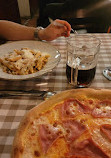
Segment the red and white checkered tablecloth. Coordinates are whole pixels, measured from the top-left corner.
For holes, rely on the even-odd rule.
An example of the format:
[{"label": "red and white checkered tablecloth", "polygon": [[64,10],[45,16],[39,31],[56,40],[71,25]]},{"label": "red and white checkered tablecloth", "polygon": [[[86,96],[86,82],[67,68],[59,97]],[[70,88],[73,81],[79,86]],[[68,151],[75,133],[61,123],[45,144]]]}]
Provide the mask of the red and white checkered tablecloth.
[{"label": "red and white checkered tablecloth", "polygon": [[[0,98],[0,158],[9,158],[10,156],[12,144],[16,129],[17,129],[20,122],[26,112],[35,106],[39,104],[42,100],[39,100],[30,96],[31,97],[14,97]],[[32,89],[43,90],[54,91],[58,92],[74,88],[67,82],[65,70],[66,72],[66,47],[67,49],[66,42],[66,38],[62,37],[49,43],[57,48],[61,54],[61,60],[57,67],[53,69],[53,71],[48,73],[44,75],[39,78],[31,79],[32,80],[16,81],[12,81],[0,80],[0,89],[23,89],[28,90]],[[90,86],[92,88],[104,88],[111,89],[111,81],[107,80],[102,74],[103,69],[106,67],[111,66],[111,34],[94,34],[96,37],[100,39],[101,43],[100,52],[97,67],[95,78]]]}]

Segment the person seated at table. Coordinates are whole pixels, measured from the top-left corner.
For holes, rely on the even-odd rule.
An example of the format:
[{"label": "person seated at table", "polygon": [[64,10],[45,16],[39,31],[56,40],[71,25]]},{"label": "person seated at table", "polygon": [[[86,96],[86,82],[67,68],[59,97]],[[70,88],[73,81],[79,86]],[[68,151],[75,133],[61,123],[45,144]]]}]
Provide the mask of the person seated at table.
[{"label": "person seated at table", "polygon": [[0,39],[13,40],[34,40],[36,35],[38,38],[38,40],[43,40],[50,41],[55,39],[61,36],[68,37],[70,35],[71,27],[69,23],[67,21],[56,19],[55,21],[58,23],[63,24],[62,28],[61,26],[55,26],[55,24],[53,23],[49,24],[46,28],[42,28],[42,30],[39,26],[38,28],[25,26],[20,24],[17,24],[17,23],[5,20],[0,20]]}]

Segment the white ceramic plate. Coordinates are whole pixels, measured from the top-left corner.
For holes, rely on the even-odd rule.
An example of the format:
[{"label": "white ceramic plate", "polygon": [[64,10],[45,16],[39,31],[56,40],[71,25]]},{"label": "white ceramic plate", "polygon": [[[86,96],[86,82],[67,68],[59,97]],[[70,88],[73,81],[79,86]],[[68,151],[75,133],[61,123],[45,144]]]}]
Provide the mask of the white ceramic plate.
[{"label": "white ceramic plate", "polygon": [[4,56],[4,54],[8,54],[6,53],[13,51],[14,49],[18,49],[20,50],[22,48],[26,47],[31,49],[35,49],[41,51],[41,52],[50,54],[50,57],[47,63],[43,69],[35,73],[27,75],[14,75],[6,73],[2,71],[2,68],[0,68],[0,78],[8,80],[24,80],[33,78],[38,77],[39,77],[44,74],[51,71],[52,69],[56,67],[60,60],[61,56],[58,50],[53,46],[52,45],[45,42],[38,41],[34,41],[30,40],[32,41],[18,41],[5,44],[0,46],[0,57]]}]

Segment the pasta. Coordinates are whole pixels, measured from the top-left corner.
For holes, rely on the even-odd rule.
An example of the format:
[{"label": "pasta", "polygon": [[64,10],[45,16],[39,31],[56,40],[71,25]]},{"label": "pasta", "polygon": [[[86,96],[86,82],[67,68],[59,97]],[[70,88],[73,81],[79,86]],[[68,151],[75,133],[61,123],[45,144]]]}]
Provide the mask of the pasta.
[{"label": "pasta", "polygon": [[26,75],[34,73],[41,70],[46,64],[48,62],[48,58],[51,56],[49,54],[45,54],[40,52],[41,51],[34,50],[27,48],[21,48],[21,50],[19,50],[15,49],[14,51],[7,54],[4,57],[0,58],[1,69],[2,68],[4,72],[15,75]]}]

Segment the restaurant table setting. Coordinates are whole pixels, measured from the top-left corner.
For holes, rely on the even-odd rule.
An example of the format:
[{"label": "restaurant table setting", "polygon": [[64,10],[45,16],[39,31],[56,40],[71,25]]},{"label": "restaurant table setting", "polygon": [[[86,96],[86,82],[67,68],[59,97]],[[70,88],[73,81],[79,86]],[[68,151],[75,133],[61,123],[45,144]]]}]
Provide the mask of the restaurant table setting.
[{"label": "restaurant table setting", "polygon": [[[76,71],[70,72],[70,76],[72,72],[73,77],[76,73],[76,77],[74,77],[72,83],[68,76],[67,72],[68,70],[66,69],[70,64],[68,66],[69,60],[74,58],[72,56],[68,57],[68,51],[70,52],[72,48],[68,48],[67,41],[71,41],[69,39],[64,37],[61,37],[51,42],[29,41],[23,41],[23,42],[19,41],[14,44],[14,42],[9,42],[0,46],[0,50],[5,51],[5,47],[7,52],[11,51],[11,49],[21,48],[24,46],[24,42],[28,42],[28,46],[32,48],[37,48],[37,45],[43,52],[45,51],[49,53],[51,57],[49,60],[49,64],[50,65],[46,64],[46,69],[41,70],[40,75],[37,75],[37,72],[26,77],[26,75],[21,78],[16,76],[12,78],[6,75],[0,70],[1,75],[0,84],[0,158],[9,158],[11,152],[13,141],[14,136],[20,122],[23,117],[28,111],[53,95],[62,91],[71,89],[85,86],[81,85],[77,78],[79,74],[79,68],[76,64]],[[96,67],[94,76],[90,83],[86,84],[85,87],[87,87],[99,89],[103,88],[104,89],[111,89],[111,81],[104,76],[104,71],[107,67],[111,67],[111,35],[102,33],[100,34],[86,34],[94,37],[93,42],[99,39],[99,43],[100,49],[99,47],[95,54],[94,52],[94,56],[93,60],[94,64],[92,68]],[[85,52],[88,46],[83,47]],[[91,61],[90,66],[92,63],[92,56],[90,56]],[[98,55],[96,62],[95,61],[96,55]],[[70,38],[74,36],[72,33]],[[88,59],[85,59],[85,62],[88,61]],[[74,66],[71,62],[71,64],[74,69]],[[76,59],[78,60],[78,56]]]}]

